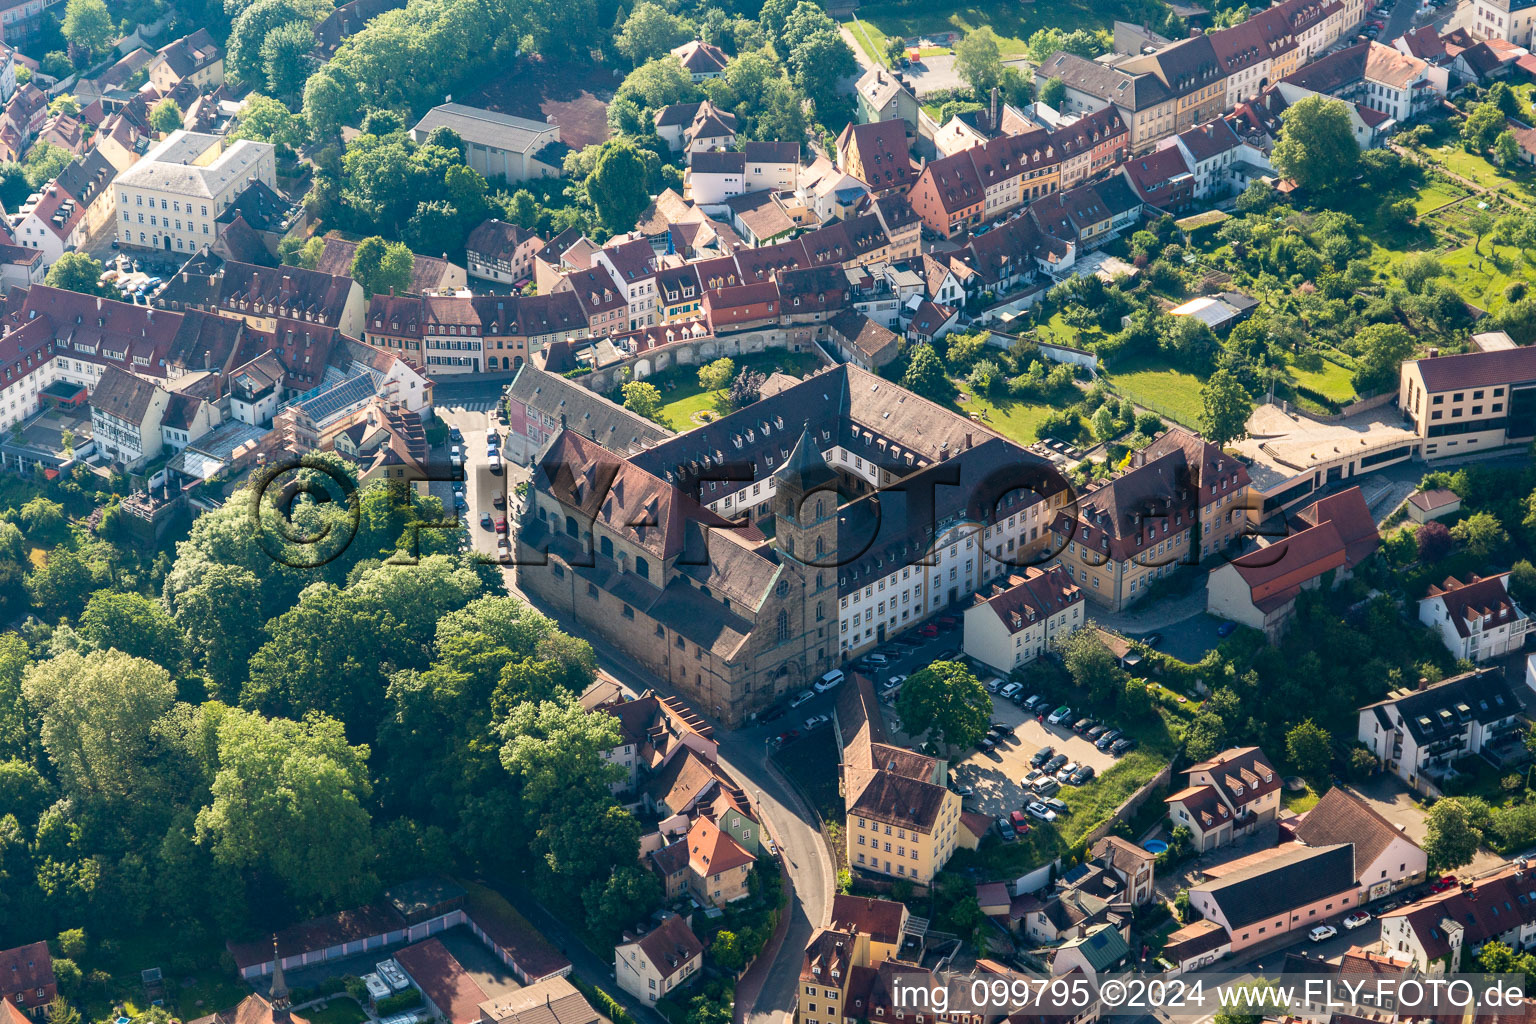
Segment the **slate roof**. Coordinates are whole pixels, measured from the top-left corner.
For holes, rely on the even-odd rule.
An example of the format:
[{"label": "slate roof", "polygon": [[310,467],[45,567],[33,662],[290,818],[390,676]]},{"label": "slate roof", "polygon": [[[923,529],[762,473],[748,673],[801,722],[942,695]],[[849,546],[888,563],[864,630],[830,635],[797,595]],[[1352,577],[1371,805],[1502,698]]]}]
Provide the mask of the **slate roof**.
[{"label": "slate roof", "polygon": [[1026,567],[1022,575],[1010,575],[1007,589],[1001,589],[989,596],[979,593],[975,599],[994,613],[1008,633],[1016,633],[1056,614],[1084,600],[1082,592],[1058,564],[1045,569],[1034,566]]},{"label": "slate roof", "polygon": [[109,364],[89,395],[92,408],[133,424],[140,424],[156,394],[156,386],[132,373]]},{"label": "slate roof", "polygon": [[690,175],[706,174],[725,174],[744,175],[747,158],[744,153],[735,151],[717,150],[694,153],[690,159]]},{"label": "slate roof", "polygon": [[687,963],[702,953],[703,946],[681,917],[673,915],[638,940],[638,944],[661,978],[666,979],[681,971]]},{"label": "slate roof", "polygon": [[1327,897],[1356,889],[1353,847],[1347,843],[1319,848],[1303,847],[1281,853],[1250,866],[1194,887],[1210,894],[1230,927],[1235,929],[1267,919],[1286,915],[1293,908],[1310,904]]},{"label": "slate roof", "polygon": [[670,431],[563,377],[525,363],[507,389],[508,397],[585,436],[612,451],[621,452],[636,450],[670,436]]},{"label": "slate roof", "polygon": [[1497,668],[1484,668],[1470,671],[1419,690],[1368,705],[1360,710],[1373,710],[1379,723],[1389,732],[1396,727],[1387,711],[1395,710],[1401,718],[1403,726],[1420,746],[1463,732],[1468,721],[1475,720],[1485,725],[1522,712],[1521,701],[1510,689],[1501,670]]}]

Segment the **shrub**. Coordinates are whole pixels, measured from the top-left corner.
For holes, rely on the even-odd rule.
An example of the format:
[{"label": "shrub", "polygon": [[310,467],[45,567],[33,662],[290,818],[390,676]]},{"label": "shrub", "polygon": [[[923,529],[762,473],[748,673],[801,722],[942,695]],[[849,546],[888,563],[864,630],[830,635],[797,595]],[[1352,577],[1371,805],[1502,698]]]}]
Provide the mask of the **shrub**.
[{"label": "shrub", "polygon": [[421,1001],[421,993],[413,988],[379,1001],[376,1007],[377,1016],[381,1019],[417,1006]]}]

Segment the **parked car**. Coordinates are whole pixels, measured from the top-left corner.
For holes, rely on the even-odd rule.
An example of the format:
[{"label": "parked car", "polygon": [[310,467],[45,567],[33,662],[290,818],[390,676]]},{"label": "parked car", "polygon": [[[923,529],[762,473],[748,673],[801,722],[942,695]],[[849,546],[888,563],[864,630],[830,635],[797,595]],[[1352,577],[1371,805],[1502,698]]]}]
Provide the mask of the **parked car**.
[{"label": "parked car", "polygon": [[1050,822],[1056,820],[1056,813],[1040,801],[1033,801],[1026,805],[1026,809],[1030,815],[1044,821]]},{"label": "parked car", "polygon": [[1054,725],[1060,724],[1071,716],[1072,712],[1070,706],[1063,705],[1056,708],[1047,719],[1048,723]]},{"label": "parked car", "polygon": [[1069,806],[1063,801],[1054,797],[1050,797],[1041,801],[1044,805],[1055,812],[1058,816],[1069,812]]},{"label": "parked car", "polygon": [[889,663],[889,659],[886,655],[879,653],[872,653],[867,655],[862,659],[862,663],[869,667],[884,667]]},{"label": "parked car", "polygon": [[816,695],[810,690],[803,690],[792,699],[790,705],[791,708],[799,707],[812,699]]},{"label": "parked car", "polygon": [[1013,737],[1016,731],[1014,726],[1004,723],[994,723],[991,727],[992,730],[1002,735]]},{"label": "parked car", "polygon": [[1001,839],[1006,842],[1011,842],[1015,840],[1016,834],[1009,821],[1003,817],[996,818],[995,826]]},{"label": "parked car", "polygon": [[974,791],[971,786],[963,782],[952,780],[949,785],[949,789],[956,794],[965,797],[973,795]]},{"label": "parked car", "polygon": [[499,433],[493,428],[487,431],[487,444],[499,448],[501,439]]},{"label": "parked car", "polygon": [[1045,703],[1045,699],[1038,695],[1031,695],[1025,699],[1022,706],[1027,710],[1031,711],[1035,711],[1042,707]]},{"label": "parked car", "polygon": [[1084,731],[1085,738],[1091,741],[1097,741],[1099,737],[1109,731],[1107,724],[1097,724]]},{"label": "parked car", "polygon": [[1026,789],[1031,788],[1035,782],[1044,777],[1043,771],[1038,768],[1033,768],[1021,779],[1021,786]]},{"label": "parked car", "polygon": [[461,444],[463,441],[463,436],[460,428],[456,425],[450,425],[449,430],[449,436],[451,441],[456,444]]},{"label": "parked car", "polygon": [[937,637],[939,633],[937,625],[930,623],[926,623],[917,630],[923,636],[929,638]]},{"label": "parked car", "polygon": [[815,691],[819,693],[827,692],[844,682],[845,674],[840,669],[833,669],[819,678],[814,685]]},{"label": "parked car", "polygon": [[506,495],[498,490],[493,496],[492,503],[494,508],[501,509],[505,509],[506,505]]},{"label": "parked car", "polygon": [[951,616],[941,616],[935,621],[940,630],[945,631],[953,630],[958,624],[958,620]]},{"label": "parked car", "polygon": [[1345,917],[1342,923],[1347,930],[1353,930],[1362,926],[1368,923],[1372,920],[1372,915],[1364,910],[1359,910]]},{"label": "parked car", "polygon": [[1093,779],[1096,773],[1094,767],[1087,765],[1082,765],[1069,777],[1068,781],[1075,786],[1080,786],[1085,785]]},{"label": "parked car", "polygon": [[1043,798],[1050,797],[1059,791],[1061,787],[1059,783],[1053,777],[1046,776],[1036,781],[1032,788],[1037,795]]},{"label": "parked car", "polygon": [[1336,928],[1330,925],[1320,925],[1312,929],[1308,934],[1309,939],[1313,942],[1322,942],[1335,936],[1339,933]]},{"label": "parked car", "polygon": [[990,752],[994,750],[996,746],[996,741],[990,736],[982,738],[977,745],[984,752]]},{"label": "parked car", "polygon": [[1048,774],[1053,775],[1061,768],[1068,763],[1068,759],[1067,755],[1058,753],[1048,759],[1042,766],[1044,771]]},{"label": "parked car", "polygon": [[1065,783],[1069,782],[1074,773],[1078,771],[1081,766],[1079,762],[1074,761],[1070,761],[1057,769],[1055,773],[1055,778],[1060,782]]},{"label": "parked car", "polygon": [[1118,757],[1123,755],[1135,746],[1134,741],[1126,737],[1119,738],[1110,746],[1109,751],[1112,755]]},{"label": "parked car", "polygon": [[1093,719],[1085,716],[1074,723],[1072,726],[1073,732],[1083,733],[1095,723]]},{"label": "parked car", "polygon": [[776,748],[782,748],[797,739],[800,735],[798,729],[791,729],[776,736],[773,742]]},{"label": "parked car", "polygon": [[998,692],[1001,697],[1007,699],[1012,699],[1022,691],[1022,685],[1016,682],[1012,682],[1003,686]]},{"label": "parked car", "polygon": [[1051,759],[1055,752],[1051,746],[1046,746],[1041,748],[1031,757],[1030,762],[1032,767],[1038,768],[1046,764]]},{"label": "parked car", "polygon": [[1010,824],[1017,835],[1023,835],[1029,832],[1033,827],[1024,814],[1020,810],[1015,810],[1010,812],[1008,816]]},{"label": "parked car", "polygon": [[485,529],[490,530],[494,528],[493,520],[489,512],[482,515],[480,522],[481,527]]},{"label": "parked car", "polygon": [[883,684],[883,689],[892,689],[902,684],[908,677],[906,674],[896,674],[888,677]]},{"label": "parked car", "polygon": [[1229,621],[1224,621],[1217,627],[1217,635],[1220,637],[1226,637],[1235,631],[1236,624]]},{"label": "parked car", "polygon": [[830,717],[825,714],[809,716],[805,721],[804,728],[807,733],[813,731],[830,722]]},{"label": "parked car", "polygon": [[1118,729],[1110,729],[1101,735],[1096,742],[1096,747],[1100,750],[1108,750],[1115,742],[1123,737],[1123,732]]},{"label": "parked car", "polygon": [[505,516],[499,515],[495,519],[495,528],[498,533],[507,533],[507,521]]},{"label": "parked car", "polygon": [[1149,647],[1155,648],[1162,644],[1164,637],[1159,633],[1155,632],[1146,635],[1142,638],[1142,642]]},{"label": "parked car", "polygon": [[455,467],[459,467],[463,465],[463,456],[461,448],[457,445],[451,446],[449,456],[451,465]]},{"label": "parked car", "polygon": [[1434,893],[1438,893],[1446,891],[1458,885],[1458,879],[1452,875],[1447,875],[1440,878],[1430,885],[1430,891]]},{"label": "parked car", "polygon": [[788,709],[783,703],[771,708],[760,715],[758,720],[764,724],[775,721],[787,714]]}]

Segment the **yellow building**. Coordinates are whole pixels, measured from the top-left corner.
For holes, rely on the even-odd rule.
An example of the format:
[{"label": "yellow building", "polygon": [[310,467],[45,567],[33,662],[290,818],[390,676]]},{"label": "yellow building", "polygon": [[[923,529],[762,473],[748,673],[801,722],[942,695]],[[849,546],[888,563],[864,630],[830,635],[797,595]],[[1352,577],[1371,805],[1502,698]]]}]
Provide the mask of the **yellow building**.
[{"label": "yellow building", "polygon": [[1430,357],[1404,362],[1400,372],[1399,409],[1412,420],[1426,460],[1471,453],[1529,440],[1536,435],[1536,348],[1522,347],[1440,356],[1432,349]]},{"label": "yellow building", "polygon": [[[800,1024],[845,1024],[849,1020],[867,1017],[867,997],[875,972],[888,961],[899,962],[899,953],[910,915],[905,905],[893,901],[839,894],[834,899],[829,927],[817,931],[807,945],[797,992],[796,1016]],[[859,1004],[857,1010],[849,1005],[850,997]]]}]

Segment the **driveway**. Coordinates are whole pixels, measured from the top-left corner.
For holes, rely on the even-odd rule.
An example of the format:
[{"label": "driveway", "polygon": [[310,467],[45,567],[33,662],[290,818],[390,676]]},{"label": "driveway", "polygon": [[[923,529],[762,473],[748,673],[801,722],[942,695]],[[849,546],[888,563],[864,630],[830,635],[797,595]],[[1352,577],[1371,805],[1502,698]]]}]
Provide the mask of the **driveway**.
[{"label": "driveway", "polygon": [[[956,57],[948,54],[923,57],[910,67],[902,70],[908,85],[919,99],[938,91],[953,89],[967,89],[968,85],[956,70]],[[1023,69],[1027,67],[1029,62],[1023,58],[1004,59],[1004,65]]]},{"label": "driveway", "polygon": [[[1364,800],[1374,809],[1416,843],[1422,844],[1427,834],[1427,811],[1414,802],[1413,795],[1400,778],[1382,771],[1363,783],[1348,785],[1347,789]],[[1481,848],[1470,864],[1458,869],[1457,874],[1463,877],[1479,877],[1507,866],[1507,860]]]}]

